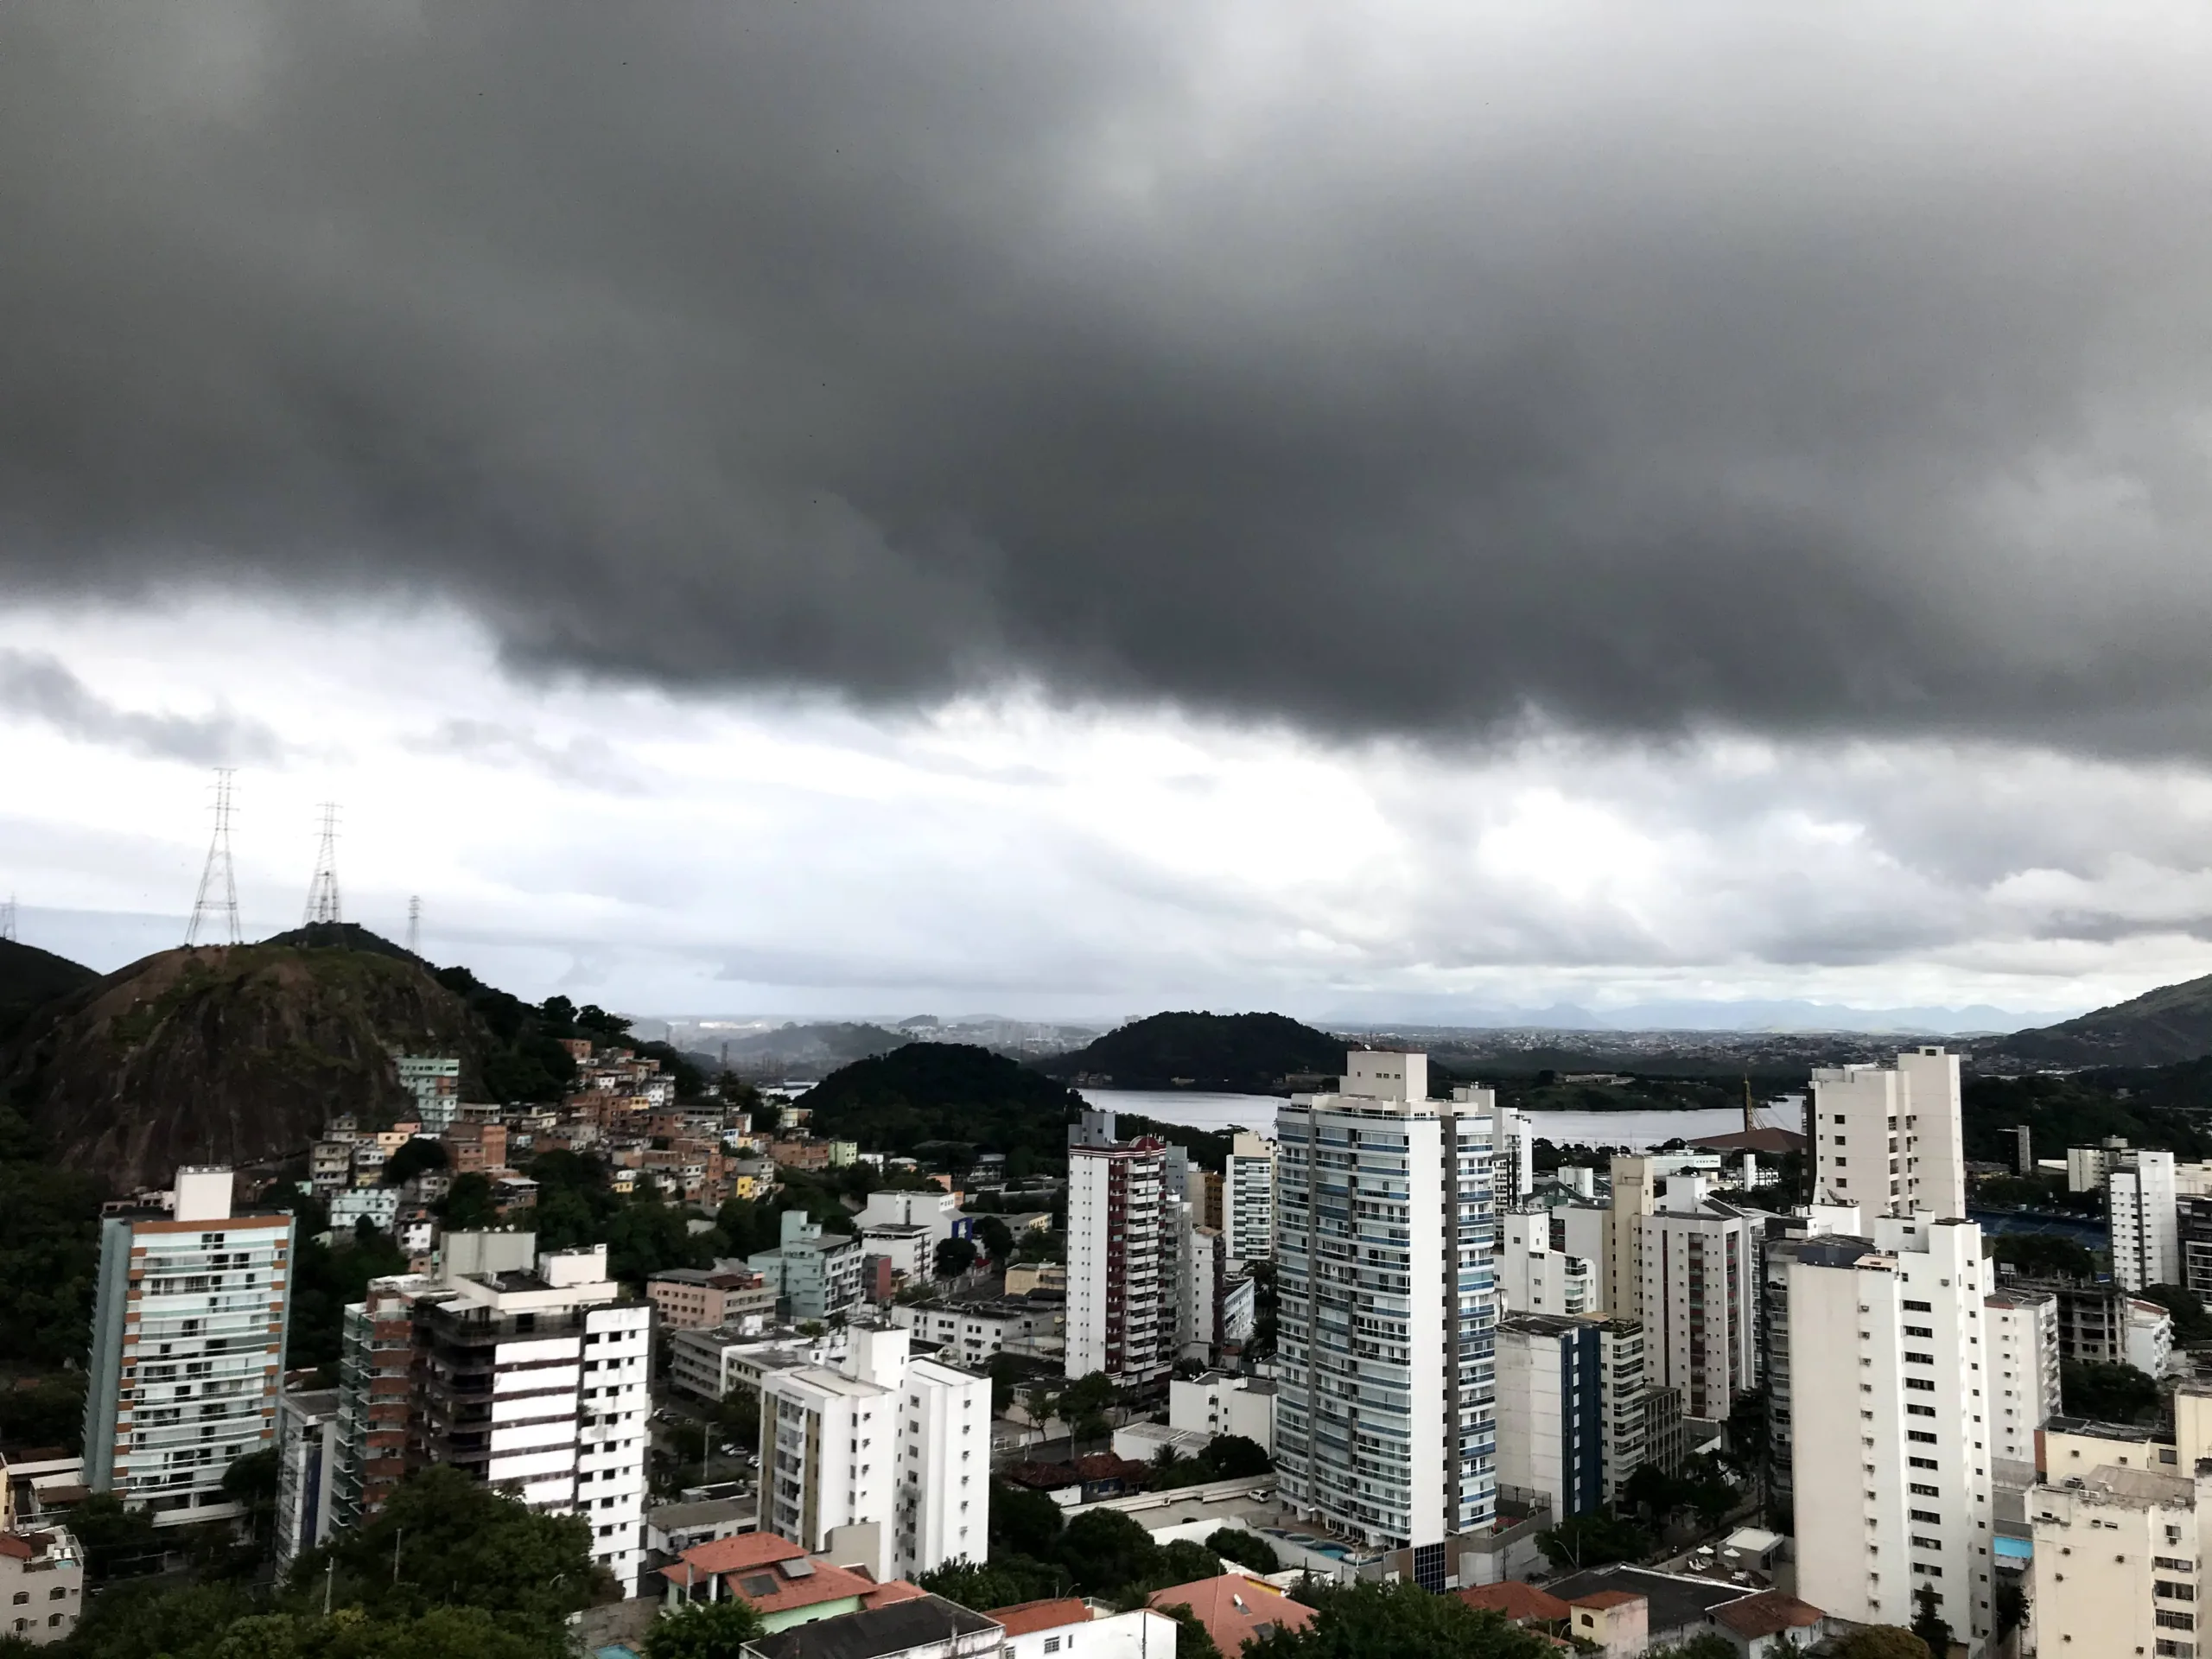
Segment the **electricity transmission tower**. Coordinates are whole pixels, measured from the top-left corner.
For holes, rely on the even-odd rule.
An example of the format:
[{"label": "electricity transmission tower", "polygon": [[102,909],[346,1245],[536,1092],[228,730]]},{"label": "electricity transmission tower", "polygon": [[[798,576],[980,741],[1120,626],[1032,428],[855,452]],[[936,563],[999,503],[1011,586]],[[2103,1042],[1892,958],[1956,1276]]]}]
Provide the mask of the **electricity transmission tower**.
[{"label": "electricity transmission tower", "polygon": [[338,809],[335,804],[327,803],[322,805],[321,832],[317,860],[302,919],[306,925],[343,922],[340,898],[335,867],[336,823]]},{"label": "electricity transmission tower", "polygon": [[213,804],[214,825],[212,841],[185,938],[187,947],[200,944],[203,923],[212,929],[219,923],[226,931],[226,944],[241,944],[242,937],[230,840],[233,768],[217,768]]},{"label": "electricity transmission tower", "polygon": [[410,954],[419,955],[420,925],[422,907],[422,901],[418,894],[410,899],[406,938],[406,948]]},{"label": "electricity transmission tower", "polygon": [[12,893],[3,904],[0,904],[0,941],[19,942],[17,921],[17,907],[16,897]]}]

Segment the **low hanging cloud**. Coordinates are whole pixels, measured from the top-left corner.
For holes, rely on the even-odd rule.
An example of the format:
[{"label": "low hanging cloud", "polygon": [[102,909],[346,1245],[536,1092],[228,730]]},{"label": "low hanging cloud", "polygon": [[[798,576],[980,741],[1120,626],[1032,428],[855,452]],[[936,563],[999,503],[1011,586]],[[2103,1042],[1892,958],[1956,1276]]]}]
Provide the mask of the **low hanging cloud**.
[{"label": "low hanging cloud", "polygon": [[124,750],[139,757],[213,766],[233,766],[245,762],[275,763],[285,754],[286,746],[262,722],[228,713],[196,716],[149,713],[119,707],[98,695],[66,665],[48,653],[0,647],[0,713],[33,720],[73,740]]},{"label": "low hanging cloud", "polygon": [[2099,750],[2212,752],[2202,639],[2212,608],[2212,217],[2202,76],[2212,16],[2183,4],[1991,8],[1387,4],[1338,13],[1230,0],[1103,7],[414,5],[321,1],[114,17],[97,6],[12,9],[0,58],[0,193],[11,325],[0,346],[0,580],[22,594],[160,596],[178,585],[452,597],[493,627],[511,663],[695,687],[796,686],[896,706],[1001,683],[1360,734],[1462,735],[1541,717],[1631,737],[1707,728],[1985,737]]}]

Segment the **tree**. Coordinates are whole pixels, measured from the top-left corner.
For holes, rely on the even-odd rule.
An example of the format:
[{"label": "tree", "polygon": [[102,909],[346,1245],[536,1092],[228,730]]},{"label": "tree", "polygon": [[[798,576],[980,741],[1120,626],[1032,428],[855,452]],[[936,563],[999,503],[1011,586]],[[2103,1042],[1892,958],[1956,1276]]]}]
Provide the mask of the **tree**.
[{"label": "tree", "polygon": [[1910,1632],[1920,1638],[1935,1659],[1948,1659],[1951,1649],[1952,1636],[1950,1627],[1939,1612],[1937,1596],[1932,1586],[1923,1584],[1915,1596],[1916,1614]]},{"label": "tree", "polygon": [[2015,1232],[1986,1236],[1985,1255],[2030,1275],[2088,1279],[2095,1276],[2095,1260],[2087,1248],[2072,1239],[2056,1234]]},{"label": "tree", "polygon": [[1557,1652],[1548,1638],[1516,1628],[1495,1612],[1474,1611],[1453,1597],[1435,1595],[1406,1580],[1386,1584],[1363,1580],[1351,1586],[1306,1592],[1317,1616],[1301,1630],[1284,1630],[1244,1646],[1243,1659],[1548,1659]]},{"label": "tree", "polygon": [[1649,1649],[1646,1659],[1740,1659],[1739,1650],[1733,1643],[1716,1631],[1707,1630],[1685,1643],[1670,1648]]},{"label": "tree", "polygon": [[1171,1581],[1159,1577],[1164,1554],[1141,1524],[1121,1510],[1098,1510],[1082,1514],[1068,1524],[1060,1539],[1059,1558],[1084,1593],[1109,1598],[1135,1583]]},{"label": "tree", "polygon": [[1599,1511],[1574,1516],[1537,1536],[1537,1546],[1556,1569],[1567,1570],[1638,1559],[1649,1552],[1652,1540],[1631,1522]]},{"label": "tree", "polygon": [[411,1137],[387,1159],[381,1174],[382,1184],[387,1186],[402,1186],[411,1178],[423,1172],[449,1167],[449,1158],[442,1143],[436,1139],[421,1135]]},{"label": "tree", "polygon": [[996,1561],[1006,1553],[1049,1560],[1058,1554],[1064,1518],[1061,1506],[1043,1492],[998,1482],[990,1489],[989,1538],[991,1558]]},{"label": "tree", "polygon": [[1178,1627],[1175,1646],[1177,1659],[1223,1659],[1220,1650],[1209,1631],[1187,1603],[1174,1603],[1153,1609],[1173,1621]]},{"label": "tree", "polygon": [[1835,1644],[1835,1659],[1934,1659],[1926,1643],[1910,1630],[1896,1625],[1865,1626],[1848,1633]]},{"label": "tree", "polygon": [[2024,1622],[2027,1611],[2027,1602],[2024,1586],[2014,1578],[2002,1577],[1995,1586],[1994,1606],[1994,1636],[2000,1643]]},{"label": "tree", "polygon": [[644,1659],[741,1659],[742,1646],[765,1634],[762,1620],[750,1603],[738,1597],[725,1600],[692,1603],[662,1611],[646,1629],[644,1640]]},{"label": "tree", "polygon": [[2162,1397],[2155,1379],[2124,1363],[2061,1361],[2062,1402],[2065,1414],[2110,1421],[2132,1422],[2142,1412],[2157,1408]]},{"label": "tree", "polygon": [[1264,1574],[1281,1571],[1280,1556],[1264,1538],[1240,1529],[1223,1527],[1205,1539],[1206,1547],[1219,1556]]},{"label": "tree", "polygon": [[445,1197],[432,1207],[447,1230],[479,1230],[496,1228],[501,1221],[489,1178],[480,1173],[470,1172],[454,1177]]},{"label": "tree", "polygon": [[1160,1548],[1160,1560],[1154,1574],[1162,1583],[1192,1583],[1219,1577],[1224,1571],[1221,1560],[1213,1552],[1196,1541],[1178,1539]]},{"label": "tree", "polygon": [[955,1279],[968,1272],[974,1265],[977,1258],[976,1246],[970,1239],[952,1236],[942,1241],[937,1245],[934,1255],[935,1276],[940,1280]]},{"label": "tree", "polygon": [[2208,1313],[2202,1301],[2183,1285],[2153,1285],[2136,1293],[2139,1298],[2164,1306],[2172,1316],[2174,1337],[2177,1343],[2195,1342],[2212,1338],[2212,1315]]},{"label": "tree", "polygon": [[1217,1436],[1202,1452],[1199,1458],[1210,1470],[1209,1479],[1227,1479],[1246,1478],[1268,1473],[1274,1468],[1266,1449],[1247,1437],[1230,1434]]},{"label": "tree", "polygon": [[1068,1582],[1065,1570],[1056,1563],[995,1549],[989,1560],[982,1563],[960,1560],[913,1577],[913,1582],[925,1591],[976,1610],[984,1611],[1057,1596]]},{"label": "tree", "polygon": [[1001,1270],[1013,1260],[1014,1247],[1014,1233],[1005,1222],[995,1215],[986,1215],[976,1224],[976,1235],[984,1251],[995,1267]]}]

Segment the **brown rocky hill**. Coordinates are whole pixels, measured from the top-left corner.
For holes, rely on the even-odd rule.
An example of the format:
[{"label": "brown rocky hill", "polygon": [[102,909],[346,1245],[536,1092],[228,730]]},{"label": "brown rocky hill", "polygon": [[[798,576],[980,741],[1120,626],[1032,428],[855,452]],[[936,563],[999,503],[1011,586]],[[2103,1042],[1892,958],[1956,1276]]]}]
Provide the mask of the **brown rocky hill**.
[{"label": "brown rocky hill", "polygon": [[2212,976],[2156,988],[2133,999],[2046,1027],[2019,1031],[1974,1045],[1972,1052],[1985,1070],[2043,1067],[2156,1067],[2212,1056]]},{"label": "brown rocky hill", "polygon": [[250,1164],[298,1154],[340,1111],[387,1121],[412,1102],[400,1087],[390,1051],[461,1055],[464,1098],[476,1093],[486,1039],[467,1004],[403,952],[309,948],[276,940],[257,944],[174,950],[147,957],[44,1007],[0,1053],[0,1093],[45,1135],[64,1165],[102,1175],[119,1190],[165,1184],[180,1163]]}]

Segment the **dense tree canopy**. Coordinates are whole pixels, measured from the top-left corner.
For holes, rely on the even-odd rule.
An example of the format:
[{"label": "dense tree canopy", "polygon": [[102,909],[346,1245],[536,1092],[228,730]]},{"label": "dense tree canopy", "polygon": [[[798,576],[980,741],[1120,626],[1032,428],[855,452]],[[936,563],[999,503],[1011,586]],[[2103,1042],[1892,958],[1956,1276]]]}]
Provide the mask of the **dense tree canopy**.
[{"label": "dense tree canopy", "polygon": [[1475,1611],[1453,1597],[1435,1595],[1404,1580],[1386,1585],[1363,1580],[1349,1586],[1313,1586],[1300,1593],[1315,1607],[1316,1618],[1301,1630],[1281,1630],[1244,1648],[1244,1659],[1546,1659],[1556,1651],[1546,1638],[1515,1627],[1493,1612]]}]

